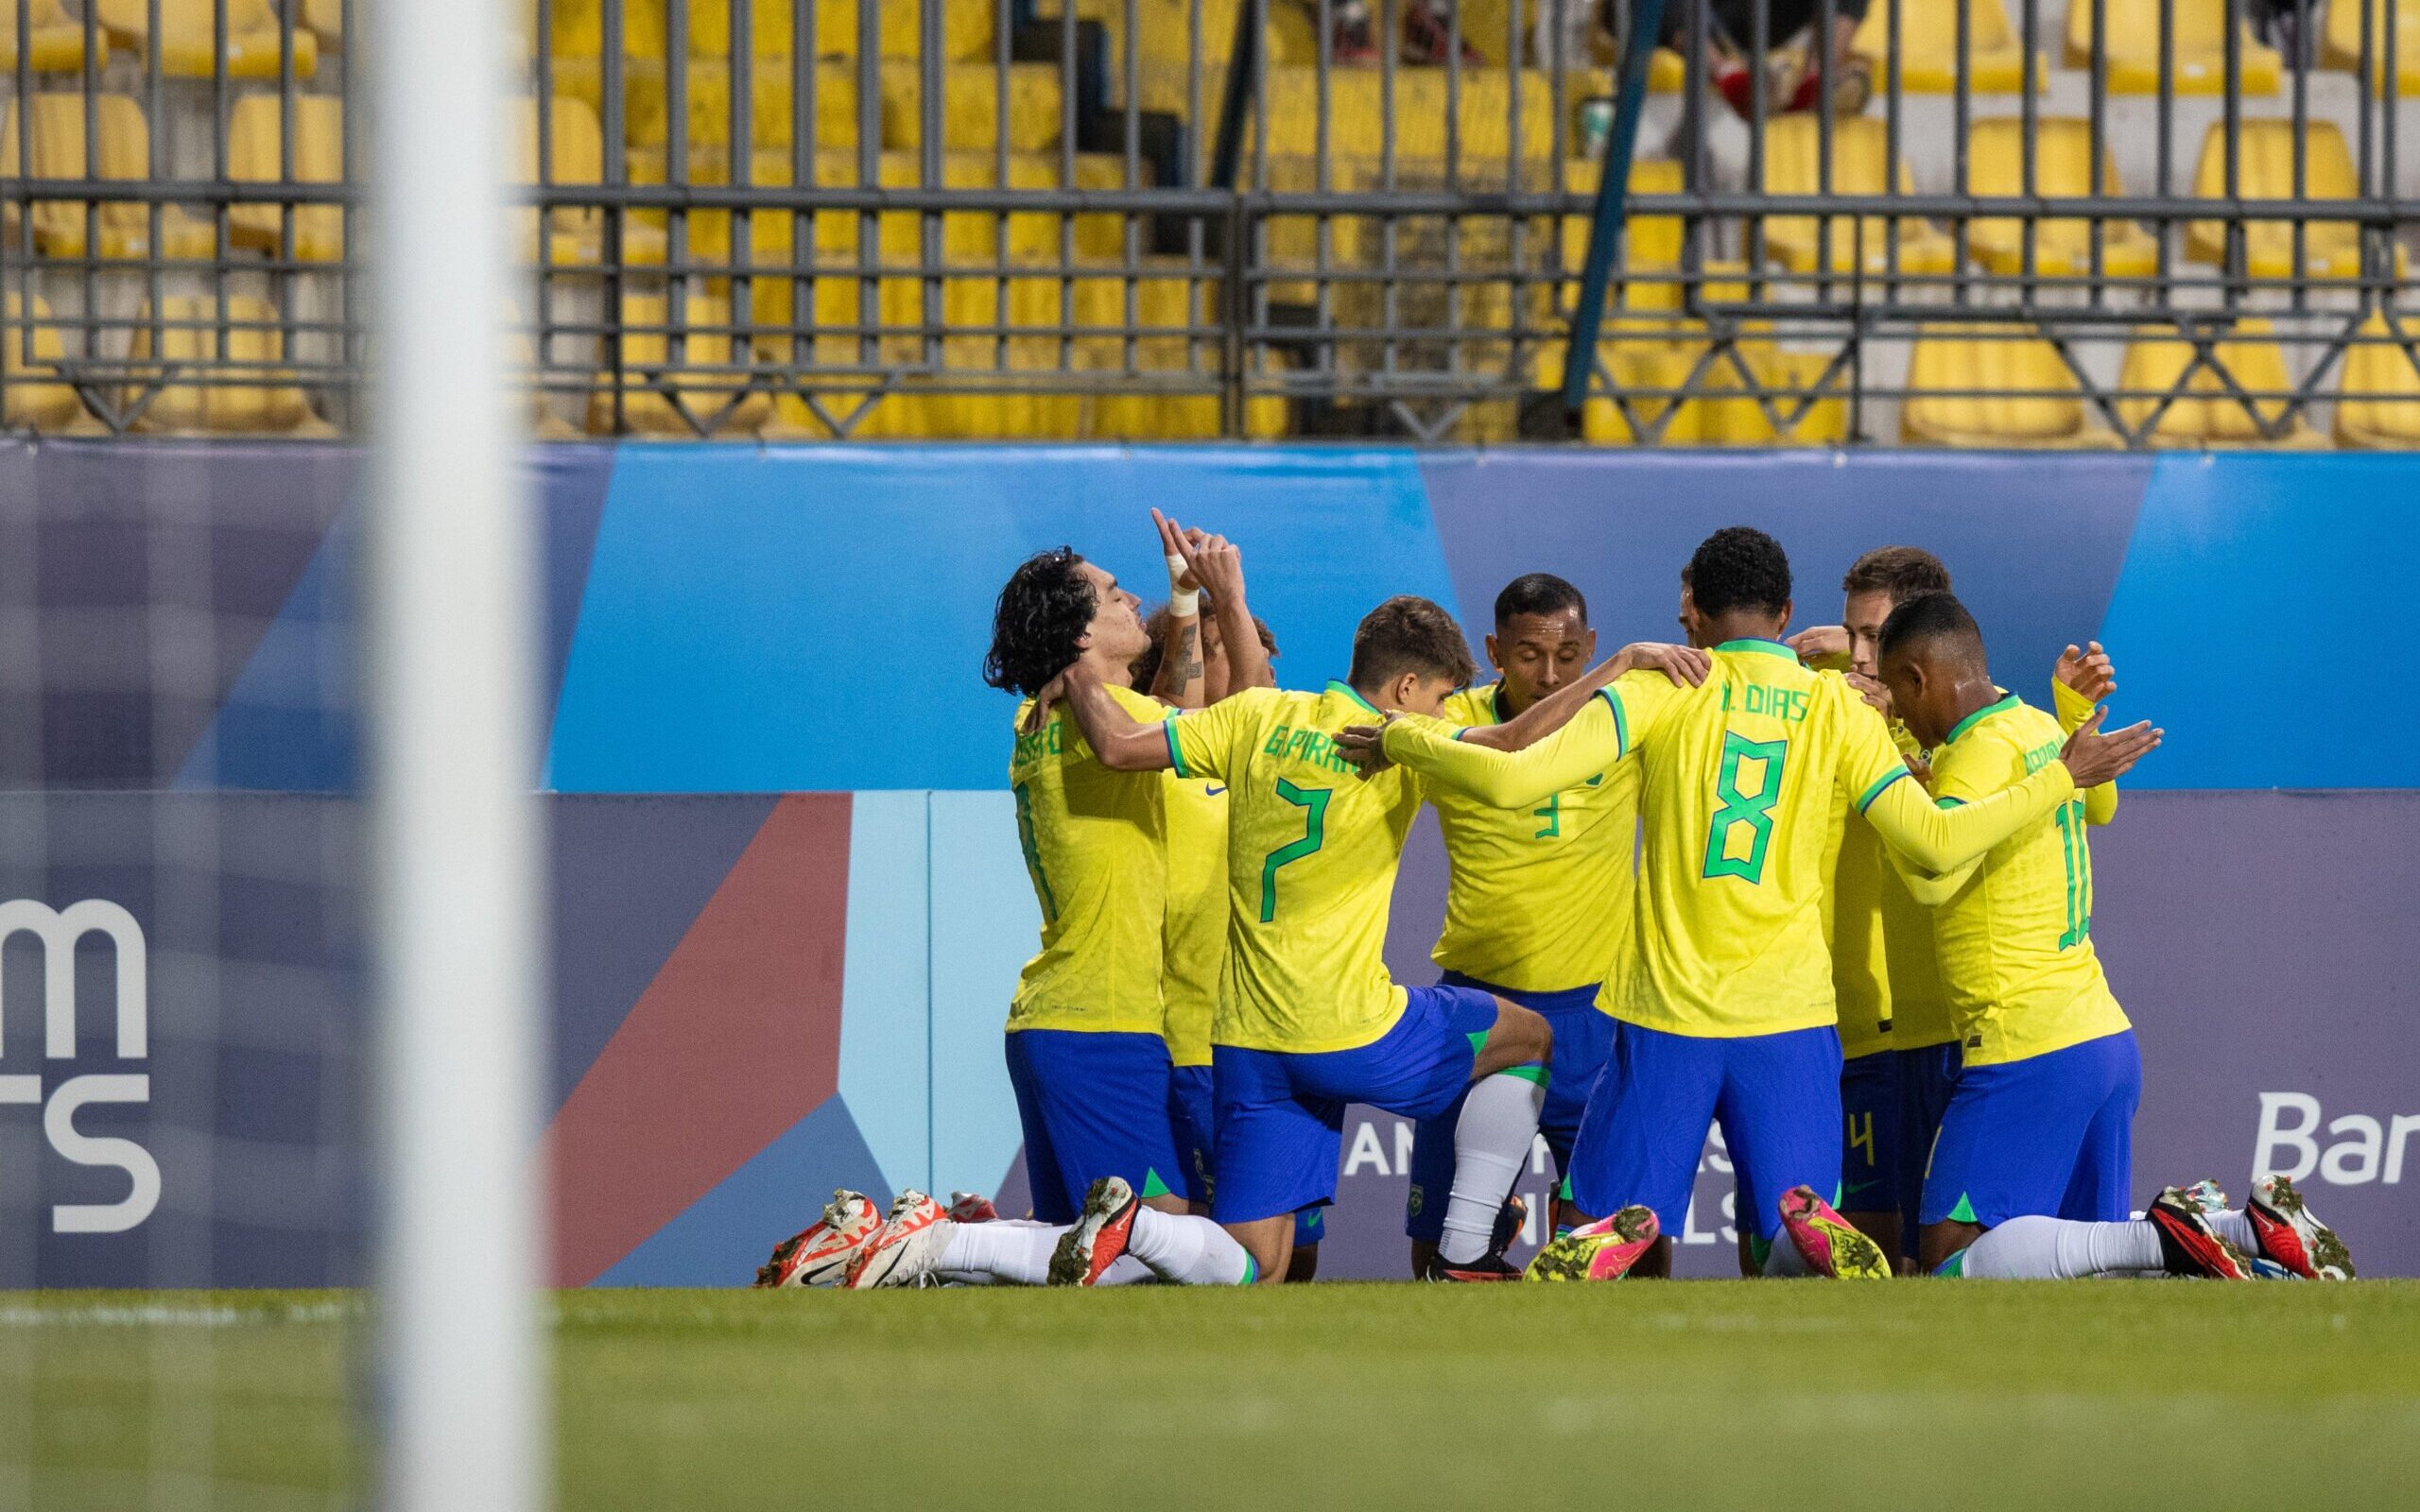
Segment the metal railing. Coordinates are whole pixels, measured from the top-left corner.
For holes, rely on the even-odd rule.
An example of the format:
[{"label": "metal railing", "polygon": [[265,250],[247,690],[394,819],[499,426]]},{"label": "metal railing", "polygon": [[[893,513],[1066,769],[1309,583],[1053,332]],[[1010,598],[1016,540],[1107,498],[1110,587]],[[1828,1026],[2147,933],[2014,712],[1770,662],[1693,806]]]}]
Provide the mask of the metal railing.
[{"label": "metal railing", "polygon": [[[1806,39],[1772,38],[1768,9],[1734,42],[1699,0],[1671,0],[1584,407],[1559,419],[1536,396],[1560,387],[1614,77],[1592,0],[1369,0],[1365,30],[1343,0],[521,0],[525,373],[543,434],[1164,438],[1270,436],[1808,443],[1898,439],[2104,445],[2420,441],[2420,325],[2404,314],[2406,68],[2401,0],[2327,0],[2269,15],[2237,0],[1873,0],[1861,25],[1822,0]],[[0,163],[0,419],[16,429],[347,432],[361,412],[355,50],[352,0],[0,0],[0,87],[15,123]],[[1873,96],[1857,114],[1783,110],[1792,81]]]}]

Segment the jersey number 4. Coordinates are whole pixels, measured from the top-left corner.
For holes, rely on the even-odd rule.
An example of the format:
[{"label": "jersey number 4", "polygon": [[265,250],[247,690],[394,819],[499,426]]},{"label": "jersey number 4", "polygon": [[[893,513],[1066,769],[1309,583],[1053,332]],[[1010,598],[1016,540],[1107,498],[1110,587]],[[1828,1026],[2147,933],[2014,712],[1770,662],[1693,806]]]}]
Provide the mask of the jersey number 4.
[{"label": "jersey number 4", "polygon": [[1264,859],[1259,919],[1263,923],[1272,922],[1277,905],[1277,872],[1283,866],[1317,851],[1322,847],[1324,812],[1332,794],[1327,788],[1302,789],[1280,778],[1275,784],[1276,795],[1285,801],[1306,809],[1305,836],[1270,850]]},{"label": "jersey number 4", "polygon": [[[1739,877],[1753,885],[1760,883],[1774,822],[1771,812],[1780,795],[1787,747],[1787,741],[1754,742],[1726,730],[1715,792],[1721,804],[1712,816],[1702,874],[1704,878]],[[1758,766],[1757,784],[1754,791],[1742,791],[1739,775],[1743,763],[1754,763]],[[1744,825],[1747,832],[1742,854],[1738,831]]]}]

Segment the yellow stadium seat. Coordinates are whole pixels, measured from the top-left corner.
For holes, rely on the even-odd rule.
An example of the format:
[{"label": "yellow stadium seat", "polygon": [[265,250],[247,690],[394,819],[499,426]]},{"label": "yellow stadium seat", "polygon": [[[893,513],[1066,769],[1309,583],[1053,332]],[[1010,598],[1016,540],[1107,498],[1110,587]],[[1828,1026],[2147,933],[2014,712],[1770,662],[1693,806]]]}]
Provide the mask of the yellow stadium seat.
[{"label": "yellow stadium seat", "polygon": [[[560,96],[551,101],[549,153],[553,185],[590,185],[603,182],[604,149],[601,129],[594,112],[584,101]],[[578,266],[601,262],[607,249],[607,212],[598,208],[560,207],[551,212],[543,257],[552,266]],[[539,183],[538,102],[524,95],[510,103],[510,124],[514,142],[513,183],[530,186]],[[627,215],[622,223],[622,259],[626,264],[657,265],[666,259],[665,236],[661,229]],[[538,210],[512,211],[517,258],[526,264],[541,261]]]},{"label": "yellow stadium seat", "polygon": [[[1825,260],[1815,216],[1773,216],[1765,220],[1767,255],[1793,272],[1811,273],[1827,260],[1829,272],[1882,273],[1889,265],[1892,221],[1889,217],[1835,215],[1830,220],[1830,248]],[[1775,195],[1813,195],[1823,191],[1821,123],[1811,112],[1782,116],[1767,122],[1765,144],[1766,188]],[[1878,195],[1892,192],[1886,171],[1887,126],[1881,118],[1869,116],[1833,120],[1830,194]],[[1954,265],[1954,248],[1948,237],[1921,217],[1897,219],[1897,270],[1907,274],[1948,273]],[[1898,193],[1913,193],[1912,176],[1903,152],[1896,178]]]},{"label": "yellow stadium seat", "polygon": [[[686,64],[685,116],[690,146],[728,146],[731,134],[733,66],[727,59],[693,59]],[[662,147],[668,140],[669,106],[666,67],[660,59],[638,58],[626,60],[623,80],[625,145]],[[751,63],[749,133],[756,147],[786,146],[792,139],[794,71],[788,59],[757,58]],[[825,60],[815,71],[815,130],[819,146],[851,146],[858,140],[856,65]],[[550,62],[554,92],[586,102],[602,119],[604,112],[604,77],[598,54],[556,55]]]},{"label": "yellow stadium seat", "polygon": [[300,0],[299,23],[309,28],[317,35],[323,49],[337,49],[342,44],[345,0]]},{"label": "yellow stadium seat", "polygon": [[10,291],[6,297],[7,330],[0,336],[0,392],[5,392],[5,405],[0,405],[0,425],[45,432],[97,430],[99,424],[87,413],[76,389],[62,381],[55,364],[64,358],[64,348],[46,301],[36,296],[32,302],[30,361],[26,348],[26,332],[15,323],[24,318],[20,295]]},{"label": "yellow stadium seat", "polygon": [[[2090,123],[2085,119],[2052,117],[2036,120],[2034,192],[2049,198],[2085,198],[2093,195]],[[2015,117],[1976,121],[1969,135],[1969,181],[1973,193],[1981,198],[2017,197],[2025,194],[2023,121]],[[2091,222],[2080,217],[2036,221],[2033,252],[2034,272],[2046,277],[2086,277],[2092,273]],[[2135,220],[2101,220],[2101,273],[2115,278],[2149,277],[2157,269],[2157,248],[2151,235]],[[1970,226],[1969,245],[1976,261],[1998,275],[2017,276],[2024,266],[2023,224],[2014,217],[1977,218]],[[2100,195],[2116,196],[2123,190],[2104,142]]]},{"label": "yellow stadium seat", "polygon": [[[2238,159],[2238,185],[2242,198],[2255,199],[2294,199],[2294,133],[2290,119],[2244,119]],[[2358,176],[2341,128],[2331,121],[2310,120],[2305,149],[2304,198],[2320,201],[2358,197]],[[2353,221],[2302,220],[2302,274],[2310,278],[2351,278],[2360,271],[2360,230]],[[2245,226],[2247,273],[2256,279],[2281,279],[2296,276],[2295,222],[2284,220],[2250,221]],[[2193,193],[2197,198],[2222,198],[2225,193],[2224,122],[2213,122],[2204,139],[2196,172]],[[2221,266],[2226,254],[2226,225],[2217,220],[2196,220],[2187,226],[2187,257]],[[2394,253],[2398,274],[2405,259],[2399,246]]]},{"label": "yellow stadium seat", "polygon": [[[1958,5],[1922,0],[1900,0],[1902,34],[1900,60],[1901,88],[1907,94],[1950,94],[1956,92],[1958,77]],[[1969,28],[1969,89],[1976,94],[2020,94],[2024,87],[2024,57],[2021,40],[2001,0],[1973,0]],[[1873,64],[1876,92],[1886,89],[1891,27],[1889,0],[1873,0],[1854,38],[1854,50]],[[2048,56],[2037,60],[2036,90],[2048,88]]]},{"label": "yellow stadium seat", "polygon": [[[1468,69],[1461,78],[1458,137],[1461,164],[1465,173],[1481,169],[1492,161],[1500,169],[1512,147],[1512,122],[1519,122],[1522,161],[1548,160],[1554,148],[1553,93],[1549,76],[1539,70],[1522,71],[1518,117],[1512,112],[1512,73]],[[1404,157],[1443,160],[1456,113],[1449,111],[1447,70],[1406,67],[1394,74],[1393,146]],[[1329,75],[1330,149],[1333,153],[1375,158],[1385,147],[1384,75],[1379,69],[1334,69]],[[1314,150],[1318,138],[1319,84],[1316,68],[1272,67],[1267,72],[1270,141],[1305,153]]]},{"label": "yellow stadium seat", "polygon": [[[1635,268],[1666,268],[1679,265],[1685,227],[1681,217],[1668,215],[1629,215],[1625,220],[1621,266]],[[1685,188],[1682,163],[1677,160],[1652,159],[1633,162],[1627,184],[1632,195],[1677,195]],[[1565,271],[1575,272],[1583,266],[1592,220],[1585,214],[1562,217],[1562,263]],[[1594,160],[1579,160],[1571,163],[1567,185],[1574,194],[1594,195],[1599,184],[1601,164]]]},{"label": "yellow stadium seat", "polygon": [[2075,375],[2049,342],[2008,326],[1937,324],[1924,327],[1912,348],[1901,420],[1902,441],[1969,447],[2109,447],[2117,441],[2112,433],[2091,422]]},{"label": "yellow stadium seat", "polygon": [[[944,147],[955,149],[994,149],[999,141],[998,71],[993,64],[950,65],[942,71],[942,126]],[[1011,151],[1033,151],[1057,145],[1063,122],[1059,69],[1055,63],[1011,63],[1007,116],[1007,144]],[[915,150],[923,141],[923,72],[914,60],[890,60],[883,64],[884,145],[896,149]]]},{"label": "yellow stadium seat", "polygon": [[[732,369],[749,361],[746,347],[735,347],[729,301],[698,292],[686,294],[677,329],[666,295],[629,293],[624,296],[621,314],[622,434],[693,440],[701,434],[728,436],[751,433],[762,425],[772,405],[767,392],[747,392],[748,375]],[[586,424],[593,435],[614,435],[614,401],[612,371],[604,370],[590,399]]]},{"label": "yellow stadium seat", "polygon": [[[30,157],[35,178],[80,179],[86,176],[85,95],[69,94],[43,94],[33,96]],[[100,94],[91,101],[98,130],[92,168],[102,180],[145,180],[149,179],[149,132],[140,105],[128,94]],[[39,201],[32,207],[35,249],[44,256],[78,259],[87,255],[85,201]],[[98,257],[112,259],[150,256],[150,207],[138,202],[104,203],[98,207]],[[212,227],[176,205],[160,207],[163,255],[175,259],[208,258],[216,249]],[[0,160],[12,173],[19,161],[19,102],[9,101],[0,129]],[[13,231],[15,220],[13,205],[7,222]]]},{"label": "yellow stadium seat", "polygon": [[[138,377],[156,379],[182,368],[215,369],[227,381],[208,386],[169,382],[153,393],[130,429],[145,433],[203,433],[330,437],[336,432],[313,413],[292,372],[282,367],[285,349],[275,308],[266,300],[244,295],[228,298],[224,318],[228,324],[222,349],[219,302],[212,298],[170,296],[160,304],[161,341],[155,369],[149,307],[147,303],[132,335],[129,364]],[[143,390],[130,387],[125,401],[130,407]]]},{"label": "yellow stadium seat", "polygon": [[[2323,40],[2324,66],[2357,73],[2360,67],[2363,5],[2354,0],[2330,0],[2325,9]],[[2395,90],[2400,94],[2420,94],[2420,0],[2395,0]],[[2387,75],[2387,12],[2378,0],[2369,0],[2373,87],[2383,92]]]},{"label": "yellow stadium seat", "polygon": [[[78,72],[83,70],[85,50],[83,26],[62,8],[59,0],[30,0],[30,43],[25,62],[30,72]],[[20,65],[18,17],[13,0],[0,6],[0,74],[13,73]],[[109,54],[109,40],[106,31],[95,32],[95,67],[106,67]]]},{"label": "yellow stadium seat", "polygon": [[[2160,86],[2160,0],[2113,0],[2105,28],[2108,88],[2114,94],[2158,94]],[[2225,20],[2229,0],[2173,0],[2174,92],[2180,94],[2225,93]],[[2278,91],[2282,63],[2279,52],[2256,41],[2247,23],[2238,42],[2243,94],[2271,95]],[[2065,33],[2065,61],[2071,70],[2090,67],[2095,0],[2069,0]]]},{"label": "yellow stadium seat", "polygon": [[[2185,376],[2195,356],[2192,343],[2161,328],[2145,327],[2128,346],[2119,379],[2118,389],[2158,395],[2182,388],[2184,394],[2162,407],[2158,397],[2118,400],[2119,421],[2132,432],[2158,412],[2146,439],[2154,446],[2205,447],[2237,445],[2311,446],[2325,443],[2297,418],[2273,438],[2263,433],[2262,421],[2276,425],[2288,412],[2284,400],[2256,398],[2248,403],[2234,396],[2221,375],[2204,363]],[[2216,358],[2238,388],[2254,396],[2286,392],[2293,388],[2269,320],[2248,318],[2238,324],[2235,336],[2214,344]]]},{"label": "yellow stadium seat", "polygon": [[[343,102],[335,96],[295,96],[290,175],[281,178],[283,129],[282,99],[274,94],[256,94],[238,99],[231,114],[228,147],[230,179],[239,182],[336,183],[342,180]],[[343,209],[335,205],[296,206],[292,214],[293,256],[310,262],[338,261],[343,255]],[[285,215],[276,204],[239,204],[230,210],[230,239],[235,244],[275,254],[280,250]]]},{"label": "yellow stadium seat", "polygon": [[[226,70],[230,76],[248,78],[280,77],[284,28],[269,0],[226,0]],[[214,77],[213,43],[216,32],[215,0],[159,0],[162,30],[159,45],[162,72],[172,77]],[[116,43],[147,57],[150,0],[92,0],[100,25]],[[307,79],[317,72],[318,38],[300,23],[293,31],[292,53],[294,75]]]},{"label": "yellow stadium seat", "polygon": [[[989,55],[997,0],[940,0],[944,58],[959,60]],[[595,57],[602,51],[604,0],[553,0],[552,43],[557,55]],[[811,45],[817,58],[855,60],[858,55],[859,0],[816,0]],[[626,57],[661,61],[669,59],[666,0],[624,0],[623,44]],[[789,59],[795,52],[793,0],[753,0],[750,9],[751,54],[760,59]],[[731,56],[732,14],[728,0],[689,0],[686,50],[691,59],[726,59]],[[919,0],[875,0],[882,56],[912,59],[922,54],[922,6]],[[519,0],[519,26],[525,38],[535,39],[535,0]]]},{"label": "yellow stadium seat", "polygon": [[2366,341],[2393,344],[2357,344],[2346,347],[2334,410],[2334,438],[2341,446],[2367,449],[2420,449],[2420,360],[2414,357],[2411,344],[2420,336],[2420,322],[2405,319],[2399,334],[2380,312],[2373,311],[2360,326],[2360,335]]}]

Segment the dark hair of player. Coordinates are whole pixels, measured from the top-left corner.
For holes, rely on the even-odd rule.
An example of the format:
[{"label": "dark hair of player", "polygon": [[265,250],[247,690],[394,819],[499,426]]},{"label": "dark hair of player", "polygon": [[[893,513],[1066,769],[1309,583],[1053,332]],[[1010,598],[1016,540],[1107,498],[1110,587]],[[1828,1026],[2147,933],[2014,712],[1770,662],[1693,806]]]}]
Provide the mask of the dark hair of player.
[{"label": "dark hair of player", "polygon": [[[1151,644],[1132,667],[1132,685],[1135,691],[1148,693],[1156,679],[1165,656],[1165,638],[1168,621],[1169,606],[1163,604],[1151,610],[1145,623]],[[1263,649],[1272,655],[1277,651],[1273,633],[1263,619],[1254,614],[1253,623]]]},{"label": "dark hair of player", "polygon": [[991,686],[1030,696],[1079,658],[1080,642],[1098,608],[1097,594],[1079,568],[1083,559],[1067,545],[1030,556],[1015,569],[1000,594],[995,607],[993,639],[983,663],[983,679]]},{"label": "dark hair of player", "polygon": [[1383,602],[1365,616],[1356,630],[1348,680],[1358,691],[1377,690],[1408,672],[1426,678],[1445,678],[1458,686],[1468,684],[1475,673],[1475,663],[1460,626],[1446,610],[1430,600],[1413,595],[1398,595]]},{"label": "dark hair of player", "polygon": [[1737,526],[1720,529],[1699,545],[1690,561],[1687,580],[1696,610],[1711,618],[1740,608],[1778,614],[1791,602],[1792,581],[1787,556],[1778,542],[1768,534],[1751,527]]},{"label": "dark hair of player", "polygon": [[1914,546],[1893,545],[1867,552],[1854,562],[1842,579],[1843,593],[1850,594],[1883,592],[1895,606],[1922,594],[1951,592],[1952,583],[1945,566],[1930,553]]},{"label": "dark hair of player", "polygon": [[1499,593],[1495,604],[1495,624],[1500,631],[1514,618],[1522,614],[1550,615],[1576,609],[1582,627],[1587,625],[1587,610],[1584,596],[1573,584],[1554,575],[1541,572],[1517,576]]},{"label": "dark hair of player", "polygon": [[1920,594],[1898,604],[1882,627],[1878,640],[1879,652],[1886,657],[1902,648],[1930,641],[1947,641],[1962,658],[1981,659],[1984,647],[1979,625],[1965,608],[1951,593],[1939,592]]}]

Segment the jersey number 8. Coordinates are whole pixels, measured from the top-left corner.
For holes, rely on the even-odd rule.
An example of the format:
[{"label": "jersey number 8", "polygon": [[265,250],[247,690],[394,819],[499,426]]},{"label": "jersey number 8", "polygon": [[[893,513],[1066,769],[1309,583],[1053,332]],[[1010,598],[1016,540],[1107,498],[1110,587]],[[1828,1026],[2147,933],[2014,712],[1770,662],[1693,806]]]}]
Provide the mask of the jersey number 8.
[{"label": "jersey number 8", "polygon": [[[1773,826],[1771,811],[1780,796],[1787,741],[1755,742],[1726,730],[1716,790],[1721,805],[1712,816],[1702,873],[1704,878],[1739,877],[1753,885],[1760,884]],[[1758,785],[1754,792],[1743,792],[1738,782],[1742,762],[1759,764]],[[1749,831],[1745,855],[1733,854],[1736,833],[1743,824]]]}]

